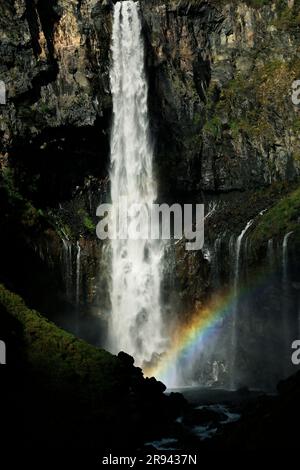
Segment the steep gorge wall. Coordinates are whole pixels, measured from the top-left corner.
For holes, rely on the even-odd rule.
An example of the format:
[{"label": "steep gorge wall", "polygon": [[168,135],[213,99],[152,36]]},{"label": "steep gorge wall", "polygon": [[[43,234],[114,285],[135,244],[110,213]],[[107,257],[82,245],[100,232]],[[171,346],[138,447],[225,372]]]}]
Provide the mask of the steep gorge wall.
[{"label": "steep gorge wall", "polygon": [[151,46],[152,57],[150,61],[153,113],[155,119],[159,163],[165,170],[166,179],[175,191],[223,191],[252,189],[280,180],[293,180],[299,173],[299,110],[291,102],[291,84],[300,74],[299,41],[299,2],[273,2],[171,1],[167,2],[147,1],[143,5],[148,40]]},{"label": "steep gorge wall", "polygon": [[[156,148],[156,170],[158,175],[161,200],[201,202],[217,198],[221,208],[208,226],[207,239],[211,243],[218,231],[238,234],[250,218],[282,196],[281,191],[248,197],[248,193],[282,181],[288,186],[294,185],[299,172],[299,109],[292,104],[290,94],[292,81],[300,77],[299,42],[299,1],[227,1],[143,0],[142,5],[150,91],[149,98],[152,131]],[[109,71],[112,1],[77,0],[3,0],[0,7],[0,79],[6,83],[8,104],[1,106],[0,124],[1,136],[0,162],[4,179],[4,194],[8,200],[4,219],[17,206],[22,218],[21,227],[18,219],[2,243],[8,247],[7,264],[11,263],[10,251],[16,244],[15,232],[26,227],[26,238],[42,263],[52,266],[53,273],[59,270],[64,254],[61,238],[66,238],[73,246],[72,272],[73,298],[75,303],[76,265],[76,241],[81,245],[80,301],[98,312],[103,299],[96,287],[100,283],[97,274],[101,249],[95,238],[95,210],[100,201],[107,198],[109,187],[108,168],[109,140],[112,106],[109,85]],[[211,285],[209,262],[202,253],[188,255],[179,249],[177,269],[179,285],[185,299],[201,299]],[[45,296],[49,287],[55,298],[59,287],[46,279],[40,296]],[[60,296],[65,297],[65,272],[60,275]],[[249,202],[245,211],[243,203],[246,197]],[[45,229],[50,242],[45,244]],[[11,273],[17,270],[17,265],[10,268]],[[32,227],[37,233],[32,239]]]},{"label": "steep gorge wall", "polygon": [[[142,3],[147,49],[147,60],[151,89],[150,97],[153,129],[157,150],[157,161],[166,185],[180,191],[225,191],[267,184],[278,179],[292,179],[299,173],[299,113],[290,100],[291,85],[300,72],[299,57],[299,2],[273,1],[260,2],[186,1],[169,1],[149,0]],[[96,128],[98,132],[98,164],[107,165],[107,134],[110,125],[111,101],[109,86],[109,54],[112,2],[91,0],[45,2],[30,0],[5,0],[1,6],[1,79],[6,83],[8,102],[1,110],[2,162],[18,139],[34,139],[46,129],[69,128]],[[46,149],[48,142],[45,134],[45,142],[40,141],[41,151]],[[95,162],[89,161],[90,169],[95,172]],[[96,135],[89,135],[90,140],[96,139]]]}]

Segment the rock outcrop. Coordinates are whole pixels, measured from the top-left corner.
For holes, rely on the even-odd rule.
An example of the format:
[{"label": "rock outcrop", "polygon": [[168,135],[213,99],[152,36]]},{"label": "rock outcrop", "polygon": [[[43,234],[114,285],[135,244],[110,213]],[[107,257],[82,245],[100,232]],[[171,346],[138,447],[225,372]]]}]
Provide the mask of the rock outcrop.
[{"label": "rock outcrop", "polygon": [[1,339],[6,342],[7,354],[7,370],[1,366],[1,392],[7,391],[5,403],[10,412],[9,431],[13,432],[10,436],[18,449],[30,449],[31,451],[60,450],[66,455],[70,452],[78,452],[80,457],[83,449],[89,449],[90,457],[109,448],[120,449],[135,449],[147,439],[160,437],[178,416],[185,405],[185,400],[178,394],[164,395],[165,386],[154,379],[144,379],[141,369],[134,367],[134,359],[122,352],[116,357],[103,350],[92,346],[59,329],[35,311],[29,309],[21,298],[10,292],[0,285],[0,317]]}]

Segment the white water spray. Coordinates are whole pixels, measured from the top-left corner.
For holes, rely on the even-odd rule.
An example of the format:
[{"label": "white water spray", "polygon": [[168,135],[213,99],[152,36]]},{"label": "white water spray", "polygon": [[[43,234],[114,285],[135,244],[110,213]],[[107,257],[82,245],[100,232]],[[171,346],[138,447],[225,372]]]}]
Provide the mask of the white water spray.
[{"label": "white water spray", "polygon": [[[157,197],[152,168],[153,152],[149,137],[148,110],[147,104],[148,90],[144,67],[144,50],[139,12],[139,3],[131,1],[115,3],[112,42],[112,65],[110,75],[114,117],[111,141],[111,192],[112,204],[117,208],[121,197],[127,197],[128,205],[141,204],[149,209]],[[112,275],[111,298],[112,312],[109,328],[110,348],[114,353],[122,350],[134,356],[139,365],[151,360],[154,354],[164,352],[165,346],[162,329],[162,320],[160,300],[161,270],[160,266],[163,250],[161,242],[156,240],[118,240],[111,240],[112,256]],[[141,214],[137,211],[128,217],[128,222],[138,226]]]}]

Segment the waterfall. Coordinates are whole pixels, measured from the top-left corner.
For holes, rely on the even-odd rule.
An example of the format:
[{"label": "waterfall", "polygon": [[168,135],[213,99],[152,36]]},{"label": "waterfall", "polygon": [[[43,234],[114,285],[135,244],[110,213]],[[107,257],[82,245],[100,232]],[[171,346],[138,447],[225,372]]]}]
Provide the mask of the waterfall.
[{"label": "waterfall", "polygon": [[76,303],[77,307],[79,306],[80,296],[80,280],[81,256],[81,249],[79,241],[77,241],[77,246],[76,265]]},{"label": "waterfall", "polygon": [[284,347],[283,355],[283,371],[284,375],[288,375],[290,367],[290,345],[292,341],[291,323],[290,312],[291,308],[290,301],[291,294],[290,290],[289,269],[288,244],[289,238],[293,233],[292,231],[285,234],[282,245],[282,307],[281,312],[282,316],[283,336],[283,349]]},{"label": "waterfall", "polygon": [[[115,4],[114,11],[112,42],[112,62],[110,78],[113,101],[113,126],[111,140],[111,198],[115,210],[121,207],[119,203],[121,197],[126,197],[128,206],[135,204],[143,204],[148,210],[157,197],[152,167],[153,153],[149,135],[148,112],[147,104],[148,88],[144,67],[144,50],[138,2],[124,1]],[[132,355],[140,366],[145,361],[150,361],[154,355],[164,351],[165,345],[162,330],[162,318],[160,302],[161,270],[160,265],[163,253],[162,243],[145,238],[145,240],[117,239],[111,241],[112,262],[111,271],[111,302],[112,310],[109,327],[109,347],[114,352],[122,350]],[[129,223],[134,222],[136,227],[139,223],[141,215],[138,210],[128,216]]]},{"label": "waterfall", "polygon": [[238,297],[239,293],[240,275],[240,258],[242,242],[245,235],[253,222],[252,218],[247,224],[238,237],[236,241],[235,249],[234,264],[233,293],[234,291],[234,301],[232,313],[232,329],[231,352],[231,375],[230,380],[232,389],[236,386],[236,365],[237,343],[237,324],[239,305]]},{"label": "waterfall", "polygon": [[72,281],[72,276],[73,278],[72,269],[72,244],[67,239],[63,238],[62,237],[63,247],[62,259],[63,269],[63,273],[65,284],[66,297],[70,302],[72,299],[73,290]]},{"label": "waterfall", "polygon": [[283,278],[283,283],[284,287],[286,287],[288,283],[288,241],[293,232],[291,231],[284,236],[282,248],[282,258]]}]

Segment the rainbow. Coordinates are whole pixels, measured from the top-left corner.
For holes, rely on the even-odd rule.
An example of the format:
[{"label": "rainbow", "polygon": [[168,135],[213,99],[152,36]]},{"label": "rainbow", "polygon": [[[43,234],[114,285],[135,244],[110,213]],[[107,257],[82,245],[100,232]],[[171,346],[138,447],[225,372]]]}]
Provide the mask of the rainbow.
[{"label": "rainbow", "polygon": [[158,379],[168,384],[172,384],[175,382],[176,364],[183,358],[187,359],[192,358],[197,350],[201,350],[204,344],[208,342],[212,335],[216,326],[231,313],[233,305],[236,299],[233,293],[225,293],[214,298],[209,304],[196,310],[187,323],[176,328],[171,337],[170,342],[171,346],[166,353],[159,358],[157,363],[148,367],[144,367],[144,372],[147,377],[155,376]]},{"label": "rainbow", "polygon": [[241,301],[243,297],[250,295],[254,295],[258,290],[262,289],[269,280],[269,272],[262,272],[245,287],[240,290],[237,296],[233,290],[222,293],[216,294],[212,300],[206,305],[195,310],[186,324],[181,325],[176,328],[171,336],[170,347],[165,354],[161,355],[155,364],[144,367],[144,372],[146,377],[150,377],[154,376],[169,386],[179,383],[176,379],[177,368],[176,366],[183,358],[186,365],[191,363],[196,354],[203,350],[204,346],[208,344],[216,333],[216,327],[224,320],[231,315],[237,302]]}]

